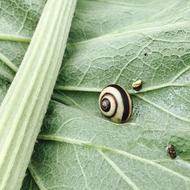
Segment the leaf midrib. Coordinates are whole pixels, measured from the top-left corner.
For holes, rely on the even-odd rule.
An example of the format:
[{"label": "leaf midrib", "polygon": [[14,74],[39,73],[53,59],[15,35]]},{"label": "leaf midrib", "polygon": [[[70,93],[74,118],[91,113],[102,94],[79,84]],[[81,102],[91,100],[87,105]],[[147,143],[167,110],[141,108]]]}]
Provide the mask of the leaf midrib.
[{"label": "leaf midrib", "polygon": [[190,183],[190,179],[187,177],[172,170],[151,160],[145,159],[147,158],[142,158],[138,156],[131,153],[127,152],[123,150],[118,149],[107,146],[100,145],[91,143],[92,142],[76,139],[71,138],[67,137],[63,137],[58,135],[51,134],[53,135],[40,135],[38,136],[38,140],[50,141],[54,141],[60,143],[65,143],[74,145],[83,146],[95,149],[95,150],[99,150],[103,152],[105,151],[109,151],[116,154],[125,156],[125,157],[136,160],[137,161],[142,162],[142,163],[151,165],[157,168],[174,175],[182,179],[186,182]]},{"label": "leaf midrib", "polygon": [[[172,83],[176,80],[185,72],[187,72],[190,68],[190,66],[187,66],[182,70],[169,82],[167,82],[161,85],[154,86],[147,88],[144,89],[138,92],[134,92],[134,90],[129,90],[129,93],[144,101],[149,104],[150,104],[158,109],[159,109],[176,118],[182,121],[190,123],[190,120],[185,118],[181,116],[176,115],[176,114],[171,112],[166,109],[163,108],[158,105],[155,104],[155,103],[148,100],[143,97],[142,97],[137,94],[141,94],[155,90],[172,87],[190,87],[190,83],[179,84],[177,83]],[[60,91],[58,90],[67,91],[74,91],[93,92],[97,92],[97,93],[101,92],[101,89],[97,88],[92,88],[73,86],[66,86],[56,85],[55,88],[55,90]],[[11,69],[15,72],[18,70],[18,67],[13,64],[9,59],[2,54],[0,52],[0,60],[1,60]]]},{"label": "leaf midrib", "polygon": [[9,41],[23,43],[30,43],[31,39],[30,37],[26,37],[18,35],[10,34],[6,34],[0,33],[0,41]]},{"label": "leaf midrib", "polygon": [[[158,162],[151,160],[145,159],[125,151],[118,149],[112,148],[107,146],[103,146],[90,143],[91,142],[71,138],[61,137],[63,136],[47,135],[39,135],[38,138],[40,140],[49,141],[53,141],[59,143],[66,143],[75,146],[75,145],[79,146],[83,146],[87,147],[92,148],[98,152],[108,163],[115,171],[115,172],[119,174],[124,181],[131,187],[135,190],[140,190],[130,178],[117,166],[117,164],[106,155],[105,156],[104,151],[109,151],[113,153],[128,157],[128,158],[133,159],[137,161],[143,162],[143,163],[151,165],[171,174],[182,179],[186,184],[187,186],[190,182],[189,178],[170,169],[164,166],[159,164]],[[40,190],[47,190],[44,185],[40,178],[33,167],[32,163],[30,163],[29,167],[29,171],[33,180]],[[69,188],[68,185],[67,188]]]}]

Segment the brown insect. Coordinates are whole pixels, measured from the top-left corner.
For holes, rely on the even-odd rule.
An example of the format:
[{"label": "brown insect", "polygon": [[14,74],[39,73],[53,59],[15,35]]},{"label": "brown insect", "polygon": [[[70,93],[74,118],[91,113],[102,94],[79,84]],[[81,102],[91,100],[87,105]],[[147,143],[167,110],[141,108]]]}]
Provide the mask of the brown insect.
[{"label": "brown insect", "polygon": [[170,158],[175,159],[177,155],[176,150],[174,145],[170,144],[167,146],[167,152],[170,157]]}]

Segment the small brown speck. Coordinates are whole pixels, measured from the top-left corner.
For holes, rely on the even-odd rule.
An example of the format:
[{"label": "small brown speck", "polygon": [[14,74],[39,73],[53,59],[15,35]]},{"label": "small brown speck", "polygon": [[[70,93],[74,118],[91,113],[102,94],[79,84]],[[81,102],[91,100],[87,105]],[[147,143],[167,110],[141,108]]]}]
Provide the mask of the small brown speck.
[{"label": "small brown speck", "polygon": [[135,81],[132,85],[133,89],[137,91],[139,91],[142,87],[142,80],[139,80]]},{"label": "small brown speck", "polygon": [[177,155],[176,150],[174,145],[170,144],[167,146],[167,152],[170,157],[170,158],[175,159]]},{"label": "small brown speck", "polygon": [[145,53],[144,52],[144,56],[147,56],[149,54]]}]

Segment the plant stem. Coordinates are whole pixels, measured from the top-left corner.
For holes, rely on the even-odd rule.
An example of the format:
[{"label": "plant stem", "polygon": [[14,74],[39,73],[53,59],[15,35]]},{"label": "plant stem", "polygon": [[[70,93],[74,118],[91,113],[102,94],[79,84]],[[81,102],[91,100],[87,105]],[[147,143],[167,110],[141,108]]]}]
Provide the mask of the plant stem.
[{"label": "plant stem", "polygon": [[76,0],[48,0],[30,44],[20,67],[4,99],[0,108],[0,190],[19,190],[33,150],[34,145],[42,123],[43,118],[45,114],[58,74],[61,65],[70,27],[76,4]]}]

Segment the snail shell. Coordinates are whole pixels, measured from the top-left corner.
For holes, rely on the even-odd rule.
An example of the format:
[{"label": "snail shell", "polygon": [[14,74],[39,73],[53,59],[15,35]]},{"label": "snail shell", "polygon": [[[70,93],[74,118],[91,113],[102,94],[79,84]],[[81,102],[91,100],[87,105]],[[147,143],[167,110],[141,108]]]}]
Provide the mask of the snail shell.
[{"label": "snail shell", "polygon": [[132,111],[132,102],[129,94],[126,90],[119,86],[114,84],[113,84],[104,88],[101,93],[99,97],[99,106],[102,113],[104,115],[109,118],[114,122],[118,123],[122,123],[126,121],[130,118]]},{"label": "snail shell", "polygon": [[132,85],[133,89],[137,91],[139,91],[142,87],[142,80],[139,80],[135,81]]}]

